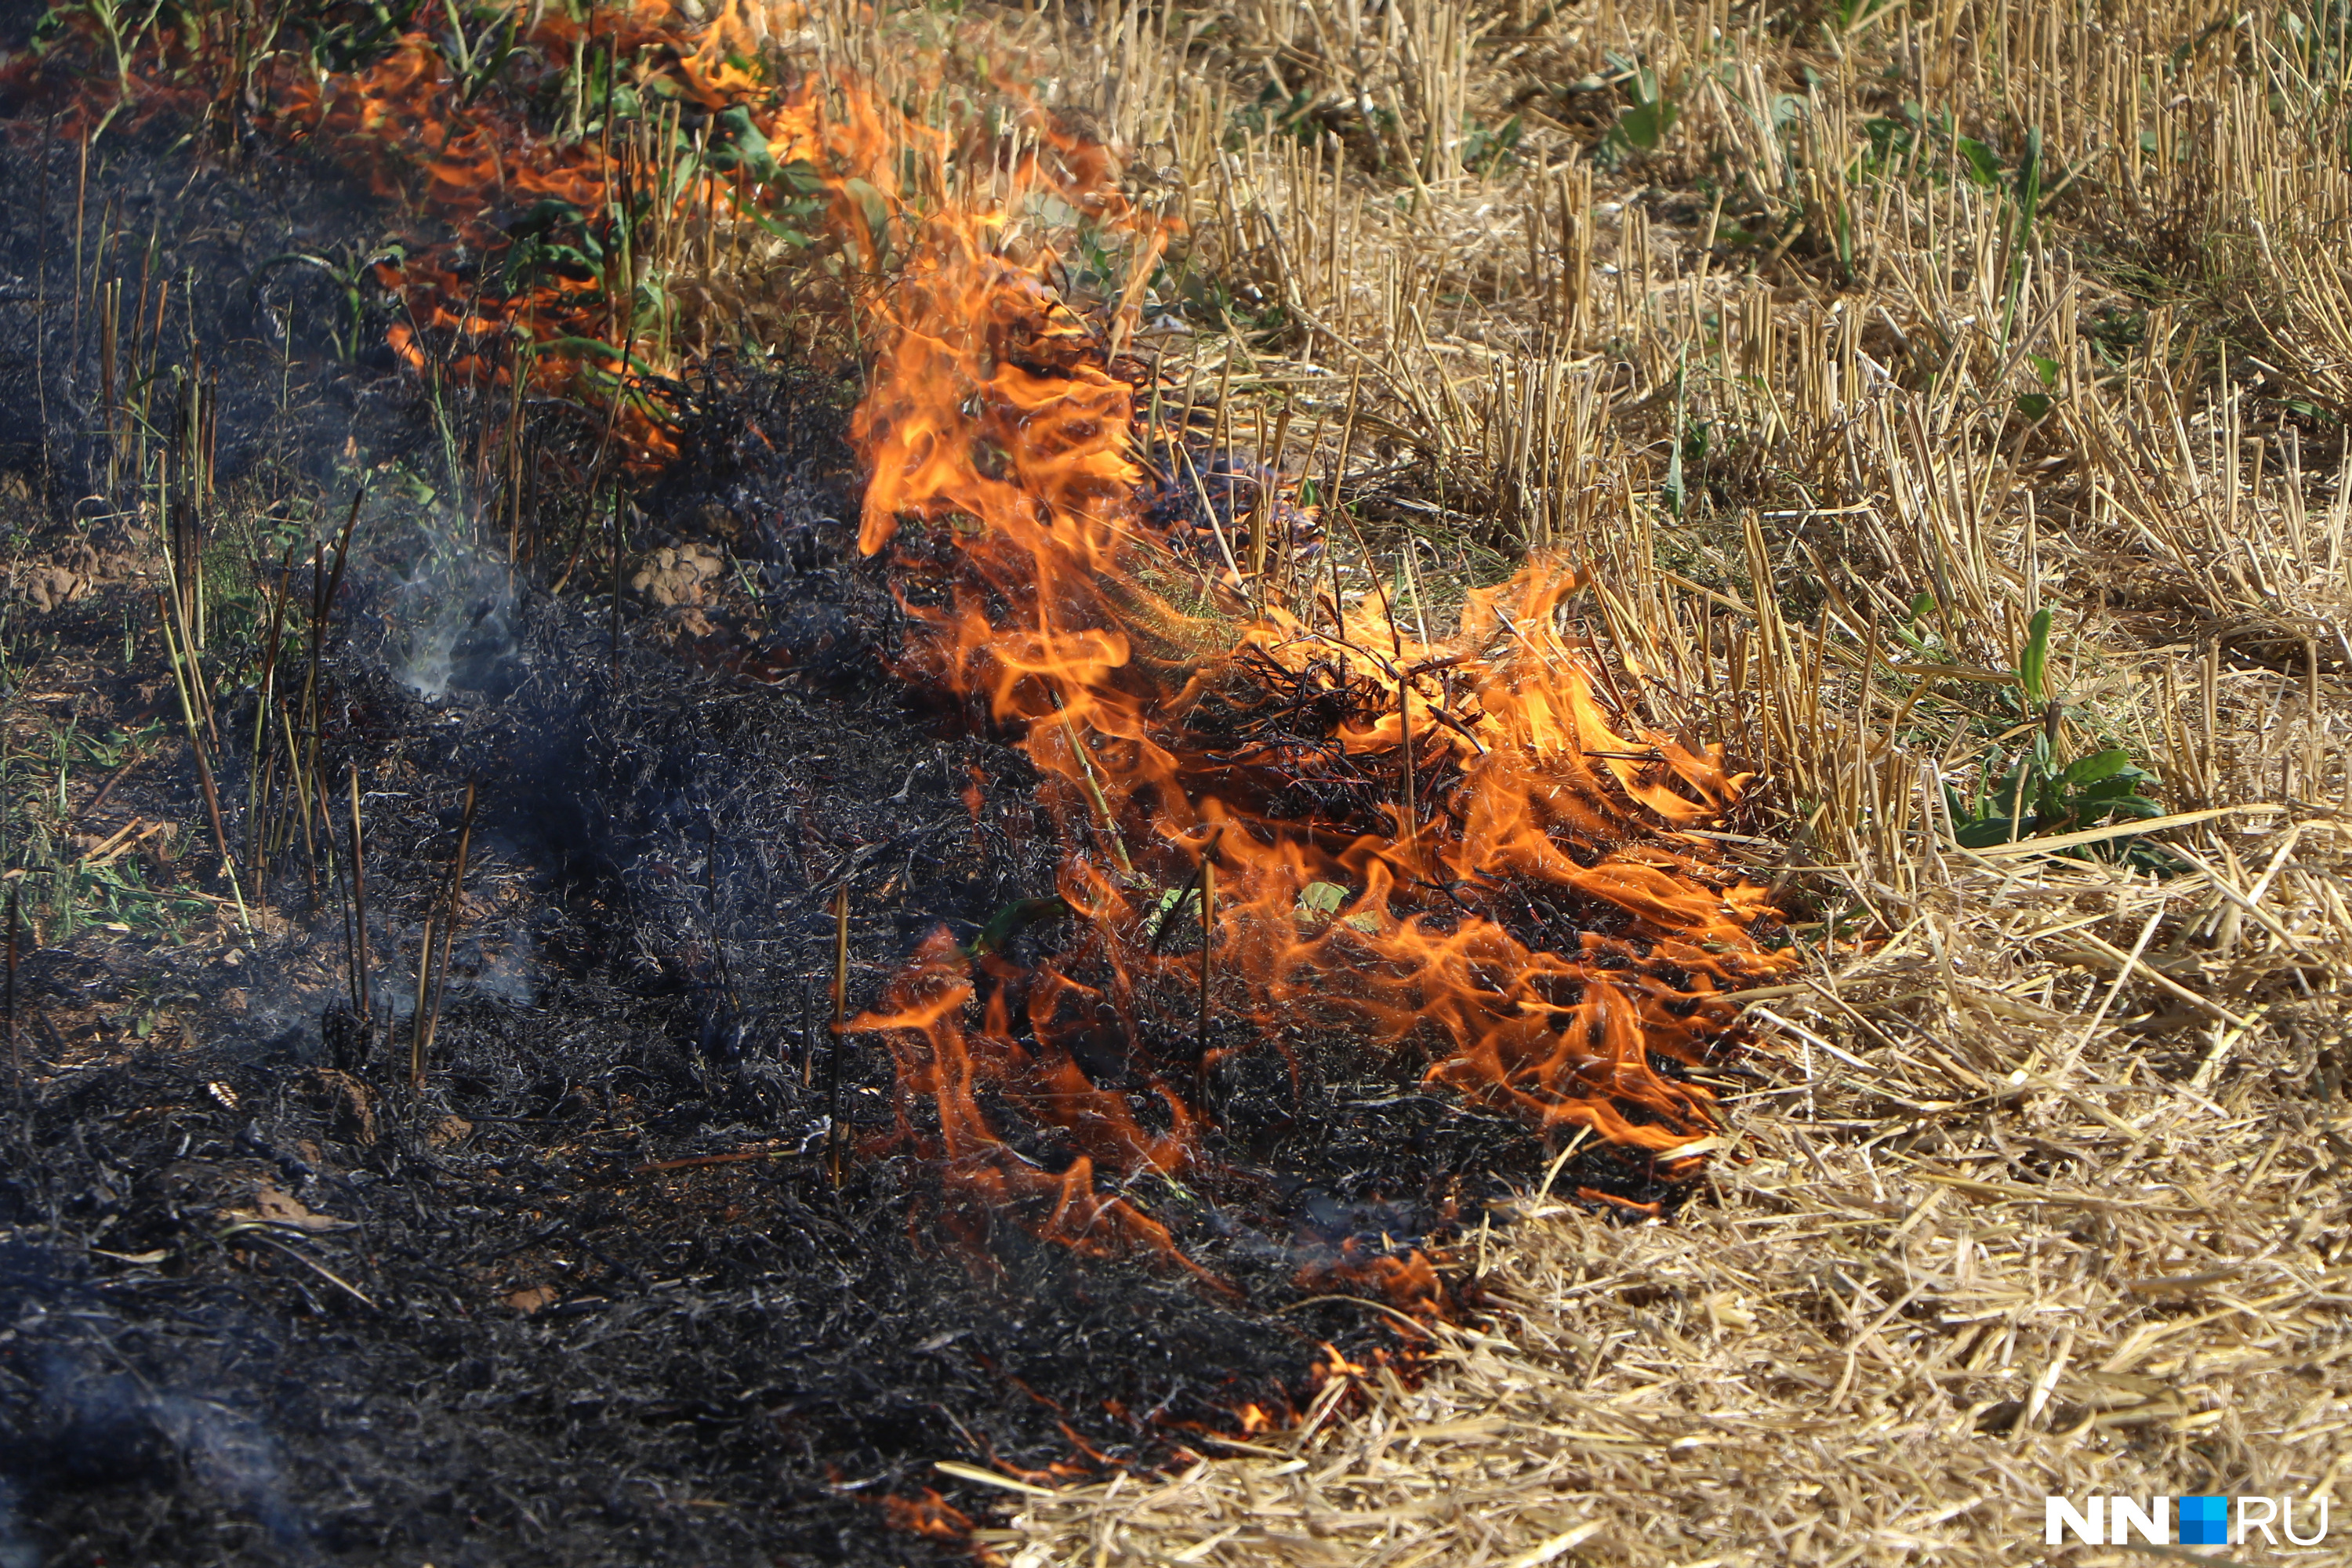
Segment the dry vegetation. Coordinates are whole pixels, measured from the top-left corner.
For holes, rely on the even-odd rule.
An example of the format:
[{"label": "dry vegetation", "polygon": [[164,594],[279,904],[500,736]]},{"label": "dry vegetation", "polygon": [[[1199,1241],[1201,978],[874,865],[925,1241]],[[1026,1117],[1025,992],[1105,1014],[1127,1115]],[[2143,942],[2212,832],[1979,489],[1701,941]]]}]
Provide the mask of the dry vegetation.
[{"label": "dry vegetation", "polygon": [[[2045,1492],[2331,1494],[2351,1454],[2342,973],[2352,949],[2347,526],[2352,305],[2341,267],[2352,41],[2340,8],[1857,4],[1840,7],[1268,3],[1259,6],[1025,19],[1060,98],[1131,151],[1134,183],[1191,231],[1175,293],[1150,308],[1141,339],[1216,424],[1358,501],[1379,552],[1410,535],[1431,583],[1481,575],[1530,545],[1595,563],[1586,623],[1630,700],[1665,726],[1720,738],[1759,772],[1744,852],[1805,920],[1811,970],[1750,1009],[1775,1058],[1734,1112],[1710,1193],[1669,1224],[1621,1225],[1543,1201],[1452,1260],[1487,1317],[1438,1332],[1424,1381],[1369,1373],[1261,1448],[1229,1443],[1184,1473],[1030,1497],[993,1547],[1018,1564],[2020,1562],[2037,1553]],[[1970,821],[2011,815],[1996,780],[2040,733],[2053,770],[2108,750],[2128,752],[2168,819],[2137,841],[2051,810],[2011,845]],[[2032,626],[2049,612],[2047,675],[2034,679]]]}]

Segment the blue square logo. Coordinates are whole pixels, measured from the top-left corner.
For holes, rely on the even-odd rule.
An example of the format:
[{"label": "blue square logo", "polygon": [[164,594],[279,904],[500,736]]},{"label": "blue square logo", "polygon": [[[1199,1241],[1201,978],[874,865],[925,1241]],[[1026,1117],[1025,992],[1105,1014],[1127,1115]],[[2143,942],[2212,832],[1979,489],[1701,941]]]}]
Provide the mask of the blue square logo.
[{"label": "blue square logo", "polygon": [[2177,1499],[2178,1543],[2184,1545],[2228,1545],[2229,1500],[2228,1496],[2183,1496]]}]

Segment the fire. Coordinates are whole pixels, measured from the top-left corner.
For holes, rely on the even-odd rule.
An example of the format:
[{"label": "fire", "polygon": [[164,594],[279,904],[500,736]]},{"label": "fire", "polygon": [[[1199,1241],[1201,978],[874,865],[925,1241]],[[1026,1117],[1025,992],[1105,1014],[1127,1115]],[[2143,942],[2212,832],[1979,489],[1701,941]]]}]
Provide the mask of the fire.
[{"label": "fire", "polygon": [[[754,231],[837,166],[870,174],[890,145],[878,110],[853,89],[847,112],[819,114],[814,81],[781,92],[767,79],[762,44],[772,28],[797,25],[797,5],[727,0],[709,22],[695,24],[667,0],[631,0],[573,16],[566,6],[523,6],[473,43],[430,30],[437,12],[352,69],[316,71],[290,47],[271,47],[278,24],[248,19],[249,30],[147,28],[117,78],[88,14],[79,20],[90,80],[55,123],[63,135],[92,133],[125,111],[133,125],[166,115],[214,123],[225,141],[241,125],[316,152],[442,231],[379,257],[364,271],[405,310],[384,335],[395,357],[415,374],[461,386],[527,386],[604,411],[615,457],[646,474],[675,454],[676,398],[688,357],[687,317],[709,304],[710,259],[720,236]],[[535,123],[532,100],[563,96],[570,81],[570,127]],[[855,230],[856,206],[835,179],[827,226]],[[19,87],[43,66],[30,55],[10,67]],[[623,126],[611,112],[616,93],[641,110]],[[698,278],[691,265],[698,235],[704,250]]]},{"label": "fire", "polygon": [[974,1523],[971,1517],[946,1501],[942,1495],[934,1489],[925,1488],[919,1499],[887,1495],[880,1500],[890,1526],[904,1531],[957,1542],[968,1541]]},{"label": "fire", "polygon": [[1372,1373],[1371,1367],[1351,1360],[1328,1342],[1321,1346],[1325,1356],[1312,1365],[1312,1378],[1318,1384],[1340,1378],[1357,1379],[1369,1378]]},{"label": "fire", "polygon": [[1387,1254],[1364,1257],[1360,1243],[1352,1237],[1342,1247],[1338,1258],[1309,1263],[1299,1270],[1295,1281],[1302,1289],[1335,1293],[1368,1294],[1391,1302],[1410,1317],[1428,1321],[1450,1317],[1447,1296],[1435,1262],[1416,1247],[1402,1257]]},{"label": "fire", "polygon": [[[1710,1095],[1662,1064],[1698,1065],[1735,1023],[1723,994],[1789,964],[1758,939],[1772,914],[1763,889],[1722,870],[1692,830],[1718,820],[1743,787],[1716,747],[1694,748],[1605,707],[1560,622],[1582,579],[1549,561],[1470,599],[1452,637],[1411,636],[1384,599],[1295,613],[1198,571],[1150,522],[1136,431],[1136,387],[1111,369],[1129,298],[1085,317],[1048,284],[1050,255],[1010,235],[1009,215],[1046,174],[1033,165],[991,204],[930,205],[882,317],[888,330],[855,428],[872,476],[862,516],[862,547],[894,553],[919,638],[911,672],[986,706],[1050,780],[1066,847],[1057,893],[1080,918],[1077,936],[1050,965],[1028,974],[936,941],[861,1027],[887,1036],[905,1090],[932,1102],[940,1152],[992,1202],[1014,1199],[1039,1230],[1091,1248],[1166,1251],[1163,1229],[1129,1204],[1079,1191],[1098,1173],[1178,1173],[1193,1158],[1215,1057],[1192,1063],[1138,1011],[1144,982],[1179,978],[1201,961],[1156,951],[1168,897],[1210,858],[1221,897],[1209,942],[1226,1006],[1269,1026],[1283,1018],[1360,1030],[1373,1048],[1425,1052],[1427,1079],[1549,1130],[1578,1130],[1662,1157],[1664,1175],[1687,1173],[1672,1153],[1716,1125]],[[1134,268],[1148,269],[1165,237],[1120,198],[1097,163],[1065,165],[1051,188],[1131,243]],[[1152,1132],[1078,1067],[1080,1035],[1106,1030],[1148,1074],[1168,1129]],[[1066,1131],[1081,1152],[1051,1173],[1013,1154],[982,1113],[975,1085]],[[1434,1274],[1419,1257],[1366,1264],[1420,1302],[1434,1300]]]},{"label": "fire", "polygon": [[[1027,106],[1010,132],[917,125],[854,78],[772,84],[759,47],[765,18],[733,1],[699,26],[660,0],[593,9],[594,32],[557,6],[514,13],[519,72],[604,49],[646,113],[593,135],[550,132],[525,113],[530,91],[482,90],[421,30],[357,68],[315,78],[273,53],[243,114],[279,137],[310,142],[449,231],[375,272],[408,306],[390,346],[420,374],[590,393],[608,413],[608,441],[643,465],[672,450],[667,391],[690,355],[678,296],[649,289],[642,248],[694,215],[739,228],[798,202],[824,233],[799,256],[825,256],[874,362],[852,431],[869,474],[858,538],[868,555],[888,552],[916,631],[903,672],[982,706],[1045,775],[1065,847],[1055,893],[1073,916],[1057,956],[1034,971],[934,936],[855,1026],[887,1038],[899,1076],[899,1139],[936,1156],[968,1208],[1090,1253],[1182,1256],[1135,1193],[1198,1162],[1219,1062],[1236,1050],[1282,1050],[1284,1027],[1351,1031],[1473,1103],[1507,1110],[1550,1137],[1580,1133],[1653,1156],[1669,1179],[1696,1169],[1675,1152],[1716,1126],[1713,1098],[1686,1074],[1736,1028],[1727,994],[1790,965],[1759,938],[1774,916],[1764,890],[1722,868],[1696,830],[1720,820],[1745,785],[1718,749],[1658,732],[1621,693],[1605,701],[1562,626],[1585,582],[1564,563],[1538,561],[1503,586],[1471,594],[1451,632],[1425,634],[1381,595],[1282,603],[1268,578],[1201,568],[1187,542],[1153,521],[1133,362],[1118,357],[1170,232],[1122,194],[1116,159]],[[196,58],[223,45],[156,32],[129,84],[137,114],[219,110]],[[1044,215],[1050,207],[1125,261],[1124,285],[1093,303],[1060,292]],[[1346,1265],[1416,1310],[1443,1304],[1433,1268],[1418,1252]],[[1201,1031],[1152,1017],[1143,996],[1183,984],[1208,966]],[[1150,1115],[1080,1065],[1107,1040],[1147,1084]],[[984,1105],[1055,1131],[1066,1154],[1044,1162],[1016,1151]],[[1166,927],[1214,880],[1205,955],[1165,945]],[[538,240],[546,266],[497,270]],[[680,153],[688,109],[703,127]]]}]

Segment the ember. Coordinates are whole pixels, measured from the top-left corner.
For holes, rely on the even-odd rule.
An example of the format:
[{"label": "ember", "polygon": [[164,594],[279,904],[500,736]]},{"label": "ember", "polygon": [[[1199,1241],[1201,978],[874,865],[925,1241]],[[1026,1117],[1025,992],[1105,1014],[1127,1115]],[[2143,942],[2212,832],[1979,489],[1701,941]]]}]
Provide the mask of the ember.
[{"label": "ember", "polygon": [[912,1533],[954,1542],[967,1538],[972,1527],[971,1518],[951,1505],[935,1489],[926,1488],[919,1498],[909,1499],[893,1496],[884,1499],[884,1510],[893,1527]]}]

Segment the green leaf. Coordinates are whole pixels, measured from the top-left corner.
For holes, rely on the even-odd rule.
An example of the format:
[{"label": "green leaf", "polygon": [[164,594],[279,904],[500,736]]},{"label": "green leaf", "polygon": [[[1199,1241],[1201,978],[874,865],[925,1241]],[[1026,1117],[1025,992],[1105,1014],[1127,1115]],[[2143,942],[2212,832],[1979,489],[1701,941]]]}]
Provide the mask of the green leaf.
[{"label": "green leaf", "polygon": [[2029,624],[2028,637],[2018,668],[2019,684],[2029,702],[2038,706],[2047,701],[2046,669],[2049,634],[2052,621],[2052,612],[2046,608],[2036,613]]},{"label": "green leaf", "polygon": [[1318,880],[1307,884],[1299,892],[1297,902],[1299,913],[1327,920],[1335,915],[1344,905],[1349,896],[1348,888],[1341,884]]},{"label": "green leaf", "polygon": [[2052,398],[2045,393],[2021,394],[2015,400],[2015,406],[2023,416],[2030,420],[2038,420],[2047,416],[2053,405]]},{"label": "green leaf", "polygon": [[783,184],[803,196],[818,195],[827,187],[823,174],[808,160],[795,160],[792,163],[777,166],[777,174]]},{"label": "green leaf", "polygon": [[1026,926],[1058,920],[1071,913],[1070,906],[1058,897],[1021,900],[995,912],[965,951],[973,957],[1000,951]]},{"label": "green leaf", "polygon": [[812,243],[810,235],[802,229],[761,216],[754,218],[760,227],[796,248],[805,248]]},{"label": "green leaf", "polygon": [[888,204],[878,189],[863,180],[854,178],[844,181],[841,187],[843,194],[855,203],[865,226],[867,239],[877,254],[887,248],[890,214]]},{"label": "green leaf", "polygon": [[1616,131],[1626,144],[1645,152],[1656,150],[1671,132],[1678,118],[1678,107],[1670,100],[1661,99],[1637,104],[1621,115]]},{"label": "green leaf", "polygon": [[2137,795],[2138,786],[2146,775],[2118,775],[2084,786],[2076,793],[2076,798],[2086,803],[2106,802]]},{"label": "green leaf", "polygon": [[1998,157],[1986,144],[1974,139],[1963,137],[1957,139],[1955,144],[1967,166],[1966,172],[1972,182],[1985,188],[1995,188],[2000,182],[2001,170]]},{"label": "green leaf", "polygon": [[2070,764],[2059,776],[2061,785],[2081,786],[2116,778],[2132,766],[2129,752],[2118,749],[2104,752],[2082,758]]},{"label": "green leaf", "polygon": [[1954,841],[1963,847],[1981,848],[2012,842],[2019,835],[2014,819],[2008,816],[1991,816],[1956,828]]},{"label": "green leaf", "polygon": [[1170,889],[1163,891],[1154,906],[1152,921],[1155,930],[1175,918],[1179,914],[1193,908],[1197,902],[1192,887],[1189,885]]},{"label": "green leaf", "polygon": [[1632,105],[1623,111],[1605,140],[1622,149],[1654,151],[1663,144],[1679,118],[1678,104],[1663,93],[1655,72],[1647,68],[1635,68],[1627,85]]},{"label": "green leaf", "polygon": [[740,163],[763,184],[775,179],[779,169],[765,134],[752,122],[748,108],[738,104],[718,115],[718,123],[726,135],[723,142],[715,139],[709,156],[714,167],[731,168]]},{"label": "green leaf", "polygon": [[2034,369],[2038,378],[2045,388],[2055,389],[2061,367],[2056,360],[2030,353],[2026,357]]}]

